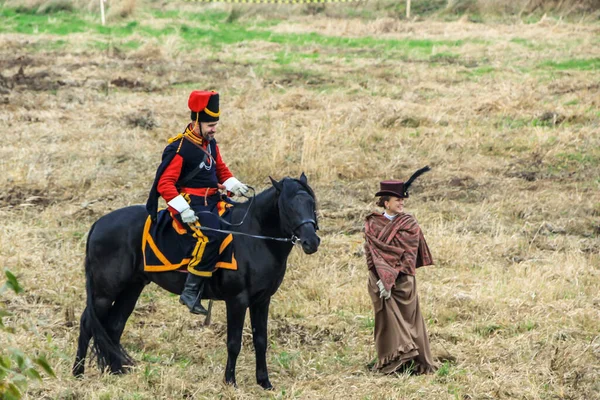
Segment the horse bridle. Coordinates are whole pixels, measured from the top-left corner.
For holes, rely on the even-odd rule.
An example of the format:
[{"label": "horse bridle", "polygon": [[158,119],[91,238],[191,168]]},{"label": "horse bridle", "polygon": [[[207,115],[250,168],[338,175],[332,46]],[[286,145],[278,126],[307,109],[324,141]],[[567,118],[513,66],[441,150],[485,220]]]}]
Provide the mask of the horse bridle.
[{"label": "horse bridle", "polygon": [[[300,227],[308,223],[313,224],[315,231],[319,230],[316,213],[314,211],[314,218],[305,218],[292,229],[292,233],[290,238],[285,238],[248,234],[248,233],[219,229],[202,226],[196,226],[197,229],[229,234],[245,236],[260,239],[286,242],[290,242],[294,245],[296,245],[300,239],[295,233]],[[242,196],[250,200],[250,203],[242,219],[239,223],[230,223],[218,215],[219,220],[229,226],[241,226],[244,222],[248,213],[254,202],[255,194],[255,189],[250,186],[247,187],[253,192],[252,196],[247,196],[243,194]],[[196,214],[204,213],[208,213],[214,216],[211,212],[205,211],[201,211]],[[194,224],[198,224],[197,220]]]}]

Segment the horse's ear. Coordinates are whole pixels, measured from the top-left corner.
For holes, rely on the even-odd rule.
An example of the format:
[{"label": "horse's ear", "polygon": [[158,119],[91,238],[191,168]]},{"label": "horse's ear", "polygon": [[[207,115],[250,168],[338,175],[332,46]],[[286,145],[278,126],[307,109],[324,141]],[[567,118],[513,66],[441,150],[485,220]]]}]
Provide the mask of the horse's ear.
[{"label": "horse's ear", "polygon": [[269,175],[269,179],[270,179],[272,184],[278,192],[281,192],[282,190],[282,186],[281,182],[279,182],[275,180],[270,176]]},{"label": "horse's ear", "polygon": [[303,171],[300,177],[300,181],[304,183],[305,184],[309,183],[307,182],[307,178],[304,172]]}]

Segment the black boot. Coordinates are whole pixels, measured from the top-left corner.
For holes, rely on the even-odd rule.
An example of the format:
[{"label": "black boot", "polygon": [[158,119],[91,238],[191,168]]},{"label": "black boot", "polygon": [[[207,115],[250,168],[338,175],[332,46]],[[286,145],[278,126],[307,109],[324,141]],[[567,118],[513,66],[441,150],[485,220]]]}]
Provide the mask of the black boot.
[{"label": "black boot", "polygon": [[201,305],[201,300],[205,282],[205,278],[191,273],[188,273],[183,291],[182,292],[179,300],[181,304],[185,304],[190,310],[191,313],[198,314],[207,315],[208,311]]}]

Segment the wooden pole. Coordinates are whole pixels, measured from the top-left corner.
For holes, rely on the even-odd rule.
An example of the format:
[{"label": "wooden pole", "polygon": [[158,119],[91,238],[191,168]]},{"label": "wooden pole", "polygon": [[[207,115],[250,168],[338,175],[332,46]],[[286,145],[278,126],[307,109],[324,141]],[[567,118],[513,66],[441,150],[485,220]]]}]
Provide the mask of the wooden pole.
[{"label": "wooden pole", "polygon": [[102,24],[104,27],[105,23],[105,15],[104,4],[104,0],[98,0],[100,1],[101,17]]},{"label": "wooden pole", "polygon": [[409,19],[410,19],[411,0],[407,0],[406,7],[406,18]]}]

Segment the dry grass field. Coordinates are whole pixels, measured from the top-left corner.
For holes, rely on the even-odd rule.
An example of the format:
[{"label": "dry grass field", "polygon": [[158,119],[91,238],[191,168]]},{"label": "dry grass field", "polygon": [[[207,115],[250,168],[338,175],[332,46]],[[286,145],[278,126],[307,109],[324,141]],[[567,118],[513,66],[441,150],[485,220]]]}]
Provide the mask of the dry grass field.
[{"label": "dry grass field", "polygon": [[[468,18],[420,20],[341,18],[307,8],[233,8],[225,5],[155,4],[123,18],[111,14],[106,28],[100,25],[98,14],[59,12],[42,15],[0,6],[0,267],[13,271],[26,293],[3,292],[0,305],[14,315],[2,319],[15,333],[0,333],[0,352],[16,346],[32,357],[44,353],[58,376],[30,384],[25,399],[600,399],[600,24],[547,17],[531,23],[470,22]],[[187,98],[191,89],[215,89],[221,93],[222,116],[218,136],[224,159],[237,177],[262,191],[273,177],[307,175],[318,197],[322,242],[318,253],[308,256],[294,248],[284,282],[270,304],[268,363],[275,392],[264,392],[255,382],[251,330],[247,319],[234,389],[222,383],[226,358],[224,303],[216,303],[210,327],[177,303],[177,298],[151,285],[145,289],[126,328],[122,343],[138,362],[131,375],[102,376],[93,364],[81,381],[71,377],[80,317],[85,301],[83,261],[87,230],[98,217],[123,206],[144,203],[167,139],[181,131],[188,119]],[[442,366],[434,376],[379,376],[366,367],[375,358],[372,309],[367,292],[361,229],[364,216],[376,208],[374,195],[381,179],[404,178],[426,164],[433,170],[418,180],[405,207],[420,221],[437,265],[418,270],[417,281],[433,353]],[[339,5],[360,14],[360,5]]]}]

